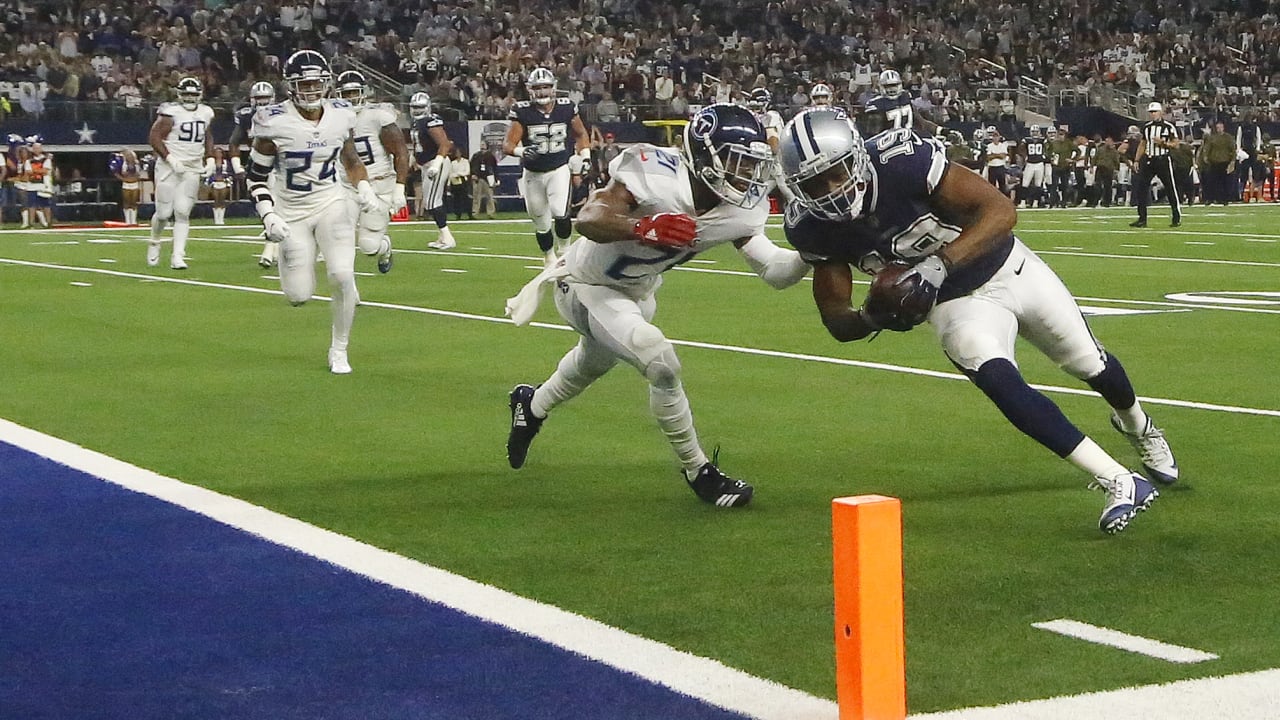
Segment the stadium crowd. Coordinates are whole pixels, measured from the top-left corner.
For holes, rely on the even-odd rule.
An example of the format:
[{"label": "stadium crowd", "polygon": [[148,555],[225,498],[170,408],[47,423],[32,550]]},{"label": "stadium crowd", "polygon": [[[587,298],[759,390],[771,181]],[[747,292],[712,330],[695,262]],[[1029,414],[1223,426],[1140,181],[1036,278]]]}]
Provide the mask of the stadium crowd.
[{"label": "stadium crowd", "polygon": [[1256,107],[1260,119],[1280,120],[1280,2],[1273,0],[1150,0],[1126,5],[1093,0],[1051,0],[1033,5],[984,0],[957,0],[855,3],[850,0],[710,0],[700,3],[661,3],[648,0],[579,0],[575,2],[479,0],[450,3],[427,0],[267,0],[258,3],[170,0],[133,4],[0,0],[5,32],[0,41],[0,94],[10,102],[0,113],[42,114],[69,100],[112,101],[131,107],[169,99],[180,75],[197,74],[210,101],[233,104],[258,80],[278,81],[281,58],[298,47],[314,47],[330,58],[350,57],[405,84],[402,101],[422,90],[463,118],[505,118],[529,70],[537,66],[550,67],[590,122],[685,116],[691,107],[737,96],[757,86],[768,86],[784,115],[809,104],[807,91],[816,81],[832,85],[835,104],[857,109],[875,90],[874,79],[881,68],[897,68],[919,106],[944,122],[994,122],[1008,111],[1019,78],[1030,78],[1070,97],[1109,87],[1166,103],[1171,119],[1194,121]]}]

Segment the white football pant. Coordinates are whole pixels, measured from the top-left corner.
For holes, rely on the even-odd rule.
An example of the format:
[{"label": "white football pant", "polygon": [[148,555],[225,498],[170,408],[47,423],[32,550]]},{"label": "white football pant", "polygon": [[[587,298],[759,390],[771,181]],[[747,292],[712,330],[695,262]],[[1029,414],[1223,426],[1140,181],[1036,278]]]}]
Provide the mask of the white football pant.
[{"label": "white football pant", "polygon": [[200,182],[199,173],[188,168],[179,181],[177,175],[169,163],[163,160],[157,160],[155,167],[155,213],[152,219],[151,234],[151,241],[154,245],[160,242],[160,236],[167,221],[173,220],[173,243],[171,263],[177,265],[185,262],[185,250],[190,230],[190,215],[196,201]]},{"label": "white football pant", "polygon": [[551,232],[554,218],[568,218],[570,213],[571,185],[571,175],[567,165],[563,165],[553,170],[545,172],[524,170],[519,181],[519,190],[526,203],[527,211],[533,222],[536,232],[542,233]]},{"label": "white football pant", "polygon": [[359,299],[354,277],[355,247],[354,219],[357,209],[355,200],[344,194],[343,198],[332,202],[303,219],[289,222],[290,238],[280,244],[279,272],[281,287],[290,304],[300,305],[311,298],[316,288],[315,265],[318,251],[323,254],[332,297],[332,348],[340,351],[347,348],[356,306]]}]

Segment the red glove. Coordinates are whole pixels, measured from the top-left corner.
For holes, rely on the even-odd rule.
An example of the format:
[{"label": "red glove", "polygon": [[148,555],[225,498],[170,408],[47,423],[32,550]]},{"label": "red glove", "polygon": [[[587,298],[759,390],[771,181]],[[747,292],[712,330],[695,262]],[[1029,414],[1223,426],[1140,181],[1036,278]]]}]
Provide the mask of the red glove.
[{"label": "red glove", "polygon": [[691,246],[696,239],[696,222],[690,216],[680,213],[664,212],[641,218],[635,224],[633,232],[640,243],[657,247],[684,248]]}]

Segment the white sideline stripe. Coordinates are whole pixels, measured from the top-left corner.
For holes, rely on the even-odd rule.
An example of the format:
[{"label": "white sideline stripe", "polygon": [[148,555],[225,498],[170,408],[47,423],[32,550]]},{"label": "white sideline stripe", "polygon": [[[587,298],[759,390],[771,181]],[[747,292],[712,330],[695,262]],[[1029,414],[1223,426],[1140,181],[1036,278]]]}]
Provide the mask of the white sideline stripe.
[{"label": "white sideline stripe", "polygon": [[[969,381],[963,374],[841,358],[668,338],[675,345],[761,356],[855,367],[951,380]],[[159,276],[89,267],[69,266],[5,258],[0,258],[0,265],[4,264],[98,274],[156,282],[234,290],[263,294],[282,295],[281,290],[210,282],[184,278]],[[1280,417],[1280,410],[1257,408],[1144,396],[1137,396],[1140,401],[1150,404],[1251,415]],[[378,307],[438,316],[495,323],[511,324],[510,318],[490,316],[391,303],[361,300],[362,307]],[[1053,393],[1093,397],[1097,394],[1090,389],[1034,384],[1030,384],[1034,389]],[[532,321],[528,326],[574,332],[568,325]],[[327,296],[313,295],[313,300],[331,301]],[[1243,311],[1248,309],[1222,308]]]},{"label": "white sideline stripe", "polygon": [[835,703],[729,667],[717,661],[693,655],[570,612],[486,585],[210,490],[182,482],[0,418],[0,440],[133,491],[165,501],[240,530],[453,609],[635,675],[707,703],[762,720],[837,720],[838,709]]},{"label": "white sideline stripe", "polygon": [[1197,679],[1009,704],[995,707],[963,709],[911,716],[912,720],[1094,720],[1101,718],[1112,720],[1274,720],[1280,713],[1280,668],[1228,676]]},{"label": "white sideline stripe", "polygon": [[1183,647],[1082,622],[1068,619],[1057,619],[1050,621],[1032,623],[1032,627],[1097,644],[1108,646],[1168,661],[1173,663],[1190,664],[1219,659],[1218,655],[1190,648]]}]

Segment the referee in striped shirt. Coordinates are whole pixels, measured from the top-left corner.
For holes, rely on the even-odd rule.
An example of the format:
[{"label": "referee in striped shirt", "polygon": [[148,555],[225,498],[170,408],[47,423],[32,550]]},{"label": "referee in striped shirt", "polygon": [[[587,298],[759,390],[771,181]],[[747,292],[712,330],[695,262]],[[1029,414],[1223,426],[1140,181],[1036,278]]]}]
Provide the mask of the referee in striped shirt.
[{"label": "referee in striped shirt", "polygon": [[1149,121],[1141,126],[1141,135],[1136,157],[1138,171],[1132,185],[1137,197],[1138,219],[1129,226],[1134,227],[1147,227],[1147,210],[1150,200],[1152,179],[1157,177],[1161,180],[1172,211],[1172,228],[1181,225],[1181,212],[1179,194],[1175,181],[1170,153],[1170,149],[1180,144],[1178,132],[1174,124],[1163,119],[1162,105],[1158,102],[1151,102],[1148,107]]}]

